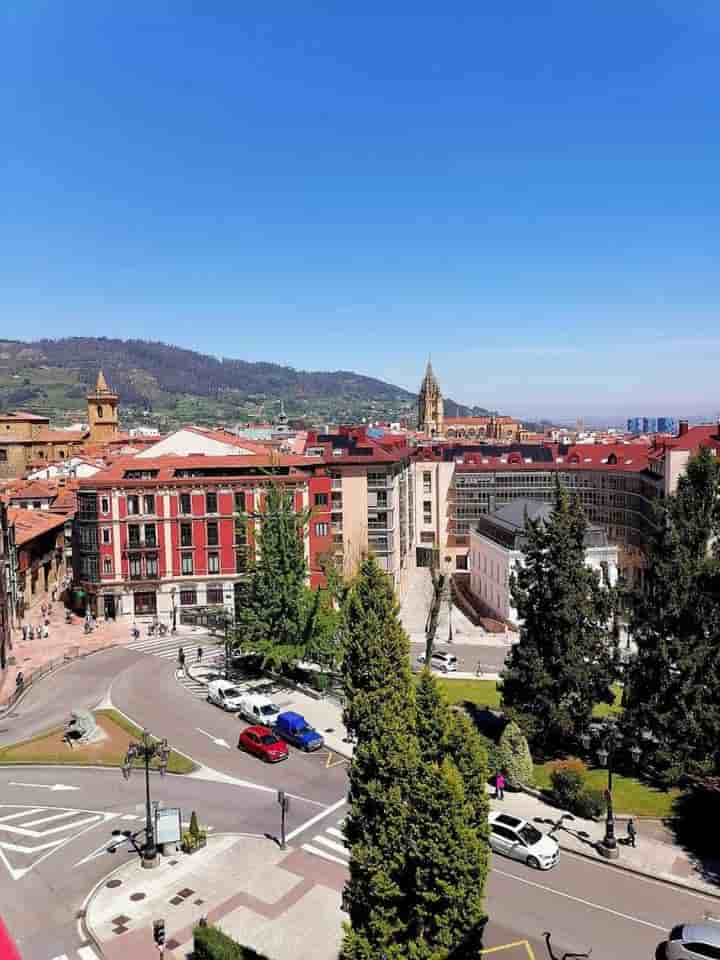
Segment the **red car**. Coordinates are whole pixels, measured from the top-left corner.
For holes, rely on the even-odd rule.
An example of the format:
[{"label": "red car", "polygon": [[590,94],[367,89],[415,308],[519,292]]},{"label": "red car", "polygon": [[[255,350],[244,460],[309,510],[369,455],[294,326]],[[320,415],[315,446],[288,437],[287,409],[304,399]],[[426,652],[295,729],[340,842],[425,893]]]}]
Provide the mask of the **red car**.
[{"label": "red car", "polygon": [[286,759],[289,754],[287,744],[278,738],[269,728],[257,725],[248,727],[240,734],[237,747],[258,756],[267,762],[275,763]]}]

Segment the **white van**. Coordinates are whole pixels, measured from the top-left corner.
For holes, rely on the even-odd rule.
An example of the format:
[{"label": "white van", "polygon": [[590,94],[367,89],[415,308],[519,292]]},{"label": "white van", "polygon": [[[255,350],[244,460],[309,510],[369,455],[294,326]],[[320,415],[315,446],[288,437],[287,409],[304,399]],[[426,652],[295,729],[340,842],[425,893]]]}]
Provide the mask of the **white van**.
[{"label": "white van", "polygon": [[232,682],[223,679],[220,679],[209,682],[207,700],[224,709],[230,711],[236,711],[240,709],[240,705],[244,695]]},{"label": "white van", "polygon": [[280,712],[280,707],[273,703],[269,698],[262,695],[245,694],[241,699],[239,705],[239,711],[241,716],[252,723],[267,726],[271,726],[276,723]]}]

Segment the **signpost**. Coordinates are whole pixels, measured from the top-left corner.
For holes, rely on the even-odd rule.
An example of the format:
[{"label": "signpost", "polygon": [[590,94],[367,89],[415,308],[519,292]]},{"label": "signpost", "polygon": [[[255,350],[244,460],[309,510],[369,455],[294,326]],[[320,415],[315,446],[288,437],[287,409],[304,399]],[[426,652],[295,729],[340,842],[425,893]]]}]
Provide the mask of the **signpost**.
[{"label": "signpost", "polygon": [[181,813],[180,808],[157,808],[155,814],[155,830],[156,844],[172,844],[179,843],[181,839]]},{"label": "signpost", "polygon": [[281,807],[281,843],[280,845],[282,850],[286,850],[286,815],[290,805],[290,798],[286,794],[284,790],[278,790],[277,798],[278,802]]}]

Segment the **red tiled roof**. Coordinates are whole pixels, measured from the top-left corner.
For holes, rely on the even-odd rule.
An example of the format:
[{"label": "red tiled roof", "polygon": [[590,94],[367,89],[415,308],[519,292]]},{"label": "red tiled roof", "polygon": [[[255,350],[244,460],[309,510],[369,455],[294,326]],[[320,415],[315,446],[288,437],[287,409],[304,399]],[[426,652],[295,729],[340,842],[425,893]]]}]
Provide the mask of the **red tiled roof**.
[{"label": "red tiled roof", "polygon": [[199,427],[192,425],[180,428],[223,443],[253,451],[259,454],[267,452],[267,444],[259,441],[247,440],[223,429],[215,429]]},{"label": "red tiled roof", "polygon": [[17,508],[9,508],[8,513],[9,521],[15,525],[16,545],[21,546],[52,530],[63,526],[66,520],[66,516],[43,510],[28,510]]},{"label": "red tiled roof", "polygon": [[25,483],[21,482],[17,483],[9,494],[11,500],[20,499],[52,499],[57,494],[58,490],[57,484],[40,480],[33,480]]},{"label": "red tiled roof", "polygon": [[691,451],[697,450],[701,447],[716,449],[720,446],[720,438],[718,424],[700,425],[690,427],[685,434],[662,441],[666,447],[674,450]]},{"label": "red tiled roof", "polygon": [[80,431],[58,430],[47,429],[45,430],[40,430],[32,440],[37,443],[69,443],[67,444],[79,443],[89,436],[87,431],[78,432]]},{"label": "red tiled roof", "polygon": [[49,423],[49,417],[37,415],[20,411],[6,413],[0,414],[0,421],[35,422]]},{"label": "red tiled roof", "polygon": [[[313,464],[305,457],[266,453],[262,455],[251,454],[245,456],[229,455],[217,456],[196,454],[187,456],[170,455],[141,459],[131,456],[120,457],[107,468],[88,478],[84,478],[79,481],[80,487],[130,486],[136,484],[145,486],[154,483],[167,483],[191,484],[195,478],[177,477],[175,472],[197,468],[220,469],[228,467],[228,477],[239,480],[239,476],[235,473],[238,469],[286,467],[292,471],[296,468],[308,468]],[[147,479],[126,479],[125,475],[127,471],[157,471],[157,476]],[[205,479],[209,481],[221,482],[223,478],[222,473]],[[299,470],[295,475],[297,479],[302,479],[302,474]]]}]

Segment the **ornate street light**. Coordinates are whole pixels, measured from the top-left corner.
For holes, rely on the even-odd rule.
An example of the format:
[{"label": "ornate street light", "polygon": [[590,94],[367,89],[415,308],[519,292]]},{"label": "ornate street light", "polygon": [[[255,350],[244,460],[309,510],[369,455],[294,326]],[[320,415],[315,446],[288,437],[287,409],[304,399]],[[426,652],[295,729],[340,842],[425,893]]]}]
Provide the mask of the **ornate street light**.
[{"label": "ornate street light", "polygon": [[157,855],[153,829],[149,774],[151,761],[156,759],[161,777],[166,774],[170,753],[170,748],[166,739],[159,741],[153,738],[147,729],[143,729],[140,741],[131,742],[122,765],[122,773],[126,781],[130,779],[134,763],[138,759],[144,761],[145,769],[146,803],[146,822],[145,829],[146,841],[141,850],[142,863],[143,867],[151,867],[156,865]]},{"label": "ornate street light", "polygon": [[[595,734],[599,741],[599,745],[596,750],[596,756],[601,767],[607,767],[608,775],[607,788],[605,792],[606,806],[606,817],[605,836],[598,846],[598,851],[609,858],[617,858],[619,854],[615,832],[615,823],[612,800],[613,778],[613,765],[616,750],[626,745],[614,721],[607,721],[596,729]],[[641,748],[636,742],[627,748],[634,764],[638,763],[642,754]],[[587,732],[579,737],[586,752],[590,751],[593,740],[591,733]]]}]

